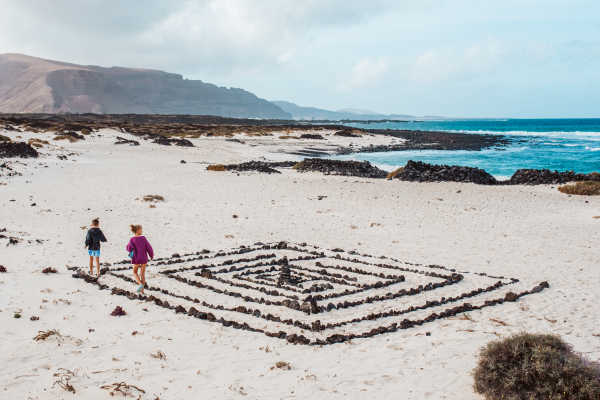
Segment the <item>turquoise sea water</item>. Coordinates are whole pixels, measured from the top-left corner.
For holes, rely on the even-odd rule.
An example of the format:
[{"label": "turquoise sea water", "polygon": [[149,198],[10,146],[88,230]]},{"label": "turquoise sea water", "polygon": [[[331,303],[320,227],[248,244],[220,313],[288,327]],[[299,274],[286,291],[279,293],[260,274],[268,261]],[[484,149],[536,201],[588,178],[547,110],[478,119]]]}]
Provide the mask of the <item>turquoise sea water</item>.
[{"label": "turquoise sea water", "polygon": [[519,120],[467,120],[371,123],[366,124],[352,123],[344,125],[370,129],[400,129],[455,132],[483,134],[501,134],[516,139],[526,139],[527,143],[517,143],[504,147],[505,151],[499,151],[494,149],[479,151],[448,151],[434,150],[412,151],[399,151],[376,153],[361,153],[336,157],[342,159],[367,160],[385,170],[392,170],[400,166],[404,166],[408,160],[423,161],[428,163],[466,166],[482,168],[498,178],[510,177],[517,169],[524,168],[540,169],[545,168],[561,171],[570,170],[582,173],[600,171],[600,119],[565,119]]}]

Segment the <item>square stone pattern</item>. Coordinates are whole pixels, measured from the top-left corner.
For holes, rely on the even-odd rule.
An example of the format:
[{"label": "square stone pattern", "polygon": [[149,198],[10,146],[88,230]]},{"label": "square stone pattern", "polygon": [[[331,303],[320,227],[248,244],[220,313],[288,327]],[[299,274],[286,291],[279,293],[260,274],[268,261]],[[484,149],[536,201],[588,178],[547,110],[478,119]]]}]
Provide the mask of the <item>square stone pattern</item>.
[{"label": "square stone pattern", "polygon": [[[255,331],[280,338],[302,338],[293,343],[308,344],[327,344],[415,327],[462,312],[502,304],[508,291],[522,285],[518,279],[490,276],[483,273],[463,272],[434,265],[426,266],[383,257],[375,257],[337,249],[327,250],[305,245],[282,243],[262,244],[213,253],[206,250],[182,256],[178,254],[152,262],[147,271],[158,271],[157,275],[148,279],[147,298],[160,306],[233,328]],[[118,268],[115,264],[105,276],[108,287],[114,285],[113,290],[123,287],[124,281],[133,282],[129,275],[119,271],[130,267]]]}]

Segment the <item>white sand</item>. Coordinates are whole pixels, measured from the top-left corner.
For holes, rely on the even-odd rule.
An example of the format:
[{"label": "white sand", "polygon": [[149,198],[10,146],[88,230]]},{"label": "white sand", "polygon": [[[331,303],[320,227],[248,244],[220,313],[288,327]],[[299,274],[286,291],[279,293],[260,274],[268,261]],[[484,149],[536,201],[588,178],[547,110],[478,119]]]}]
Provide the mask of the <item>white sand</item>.
[{"label": "white sand", "polygon": [[[0,399],[112,398],[101,386],[122,382],[142,388],[141,399],[246,398],[333,398],[480,399],[471,389],[476,350],[490,340],[517,331],[555,332],[592,359],[600,358],[600,272],[598,265],[600,242],[600,198],[566,196],[547,186],[486,187],[469,184],[421,184],[323,175],[285,170],[280,174],[206,172],[207,163],[229,163],[260,159],[279,160],[301,159],[282,153],[281,139],[240,137],[246,144],[216,139],[195,139],[196,148],[164,147],[141,140],[141,146],[113,146],[115,132],[105,131],[76,143],[59,142],[64,149],[42,150],[48,156],[8,163],[23,176],[0,176],[0,224],[3,234],[24,239],[17,245],[6,246],[8,239],[0,239],[0,263],[10,272],[0,275],[0,355]],[[392,257],[409,263],[435,264],[460,270],[521,279],[512,290],[527,290],[546,280],[551,288],[509,303],[468,313],[473,319],[446,318],[411,329],[324,347],[294,345],[258,333],[228,328],[110,293],[72,277],[66,266],[87,268],[88,258],[83,246],[85,229],[94,217],[100,217],[101,227],[109,241],[102,247],[102,262],[113,262],[125,259],[130,224],[140,224],[159,258],[202,250],[226,250],[259,242],[286,241]],[[173,288],[208,301],[230,301],[214,293],[181,285],[156,274],[161,267],[150,267],[147,283]],[[76,373],[71,380],[75,395],[53,385],[62,369]],[[303,320],[338,321],[352,315],[353,310],[338,310],[338,314],[310,316]],[[147,194],[163,195],[166,201],[153,208],[134,199]],[[38,330],[58,329],[62,337],[34,342]],[[237,316],[255,327],[275,327],[274,322]],[[133,291],[135,286],[108,276],[100,280]],[[123,307],[128,315],[116,318],[109,315],[116,305]],[[417,304],[412,297],[393,300],[399,307]],[[278,360],[291,363],[291,370],[270,369]],[[357,143],[355,138],[335,139],[313,145],[324,149],[334,140]],[[509,287],[492,296],[471,299],[473,304],[505,294]],[[48,139],[51,135],[18,133],[25,140],[34,137]],[[60,273],[46,276],[40,271],[53,266]],[[158,349],[166,355],[166,361],[151,357]],[[297,141],[285,141],[285,146],[308,146]],[[358,333],[387,323],[379,320]],[[56,154],[71,154],[66,161],[57,160]],[[212,311],[219,318],[233,313]],[[191,305],[168,297],[169,303]],[[372,310],[385,310],[383,305],[370,305]],[[302,333],[310,338],[318,337],[310,331]],[[301,317],[289,309],[286,316]],[[3,132],[15,140],[16,132]],[[475,284],[479,277],[466,274]],[[298,328],[286,327],[285,331],[298,332]],[[447,287],[456,296],[458,288]]]}]

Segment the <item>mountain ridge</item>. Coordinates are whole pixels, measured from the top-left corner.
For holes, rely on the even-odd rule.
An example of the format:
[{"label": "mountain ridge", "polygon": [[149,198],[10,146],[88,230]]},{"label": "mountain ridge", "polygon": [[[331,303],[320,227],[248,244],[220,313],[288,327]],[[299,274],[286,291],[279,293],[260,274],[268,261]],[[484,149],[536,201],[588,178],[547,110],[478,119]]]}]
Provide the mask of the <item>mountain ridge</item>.
[{"label": "mountain ridge", "polygon": [[148,114],[172,114],[211,115],[236,118],[291,119],[291,114],[284,111],[278,106],[242,89],[220,87],[197,80],[184,80],[182,75],[157,70],[136,68],[88,66],[38,58],[20,54],[0,54],[0,112],[9,113],[57,113],[61,112],[80,113],[123,114],[127,113]]}]

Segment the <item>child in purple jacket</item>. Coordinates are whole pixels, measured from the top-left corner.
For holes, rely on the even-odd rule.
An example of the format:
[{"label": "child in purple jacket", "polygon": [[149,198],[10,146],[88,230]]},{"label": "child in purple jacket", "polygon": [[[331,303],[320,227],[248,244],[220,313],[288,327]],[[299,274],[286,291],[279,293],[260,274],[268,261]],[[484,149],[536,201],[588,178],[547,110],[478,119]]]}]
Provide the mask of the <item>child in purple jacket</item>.
[{"label": "child in purple jacket", "polygon": [[[142,236],[142,225],[130,225],[131,230],[136,235],[131,238],[127,246],[127,251],[131,253],[133,250],[133,254],[131,258],[131,263],[134,264],[133,271],[134,277],[139,285],[137,289],[137,293],[144,293],[145,279],[145,271],[149,256],[151,261],[154,256],[153,250],[150,244],[144,236]],[[141,279],[138,273],[138,268],[141,267]]]}]

